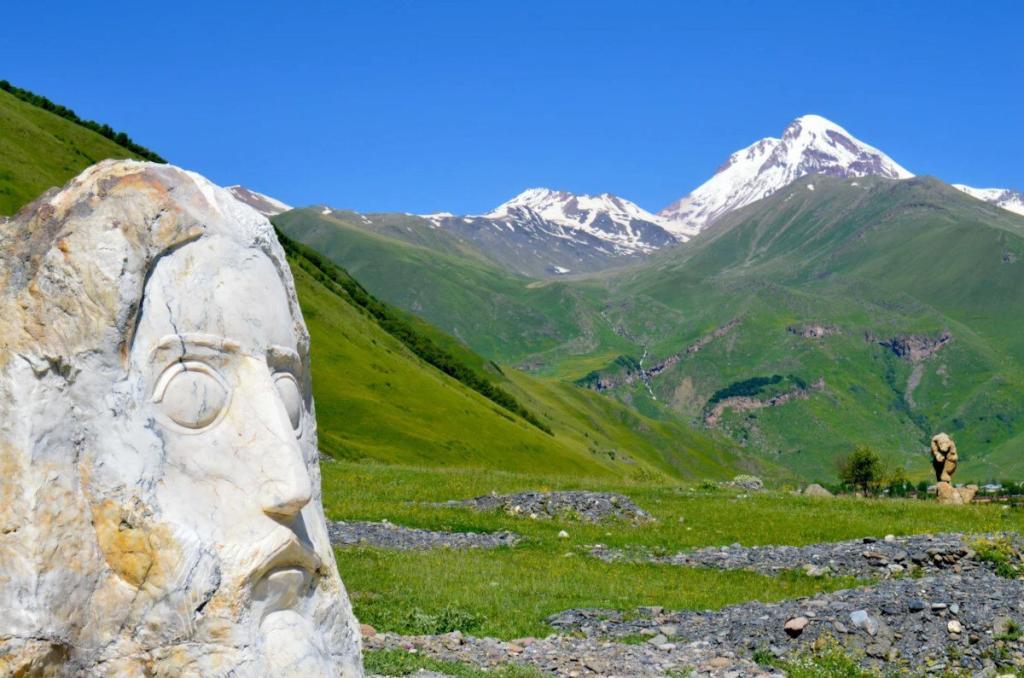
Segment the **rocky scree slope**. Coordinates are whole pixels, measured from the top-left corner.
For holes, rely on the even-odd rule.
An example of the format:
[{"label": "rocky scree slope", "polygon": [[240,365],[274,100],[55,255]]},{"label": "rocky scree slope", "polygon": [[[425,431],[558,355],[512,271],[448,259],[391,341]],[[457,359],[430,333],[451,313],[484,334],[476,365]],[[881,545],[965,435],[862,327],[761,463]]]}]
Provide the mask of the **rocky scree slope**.
[{"label": "rocky scree slope", "polygon": [[264,194],[253,191],[241,185],[226,186],[226,188],[236,199],[243,203],[248,205],[261,214],[269,218],[276,215],[294,208],[276,199]]}]

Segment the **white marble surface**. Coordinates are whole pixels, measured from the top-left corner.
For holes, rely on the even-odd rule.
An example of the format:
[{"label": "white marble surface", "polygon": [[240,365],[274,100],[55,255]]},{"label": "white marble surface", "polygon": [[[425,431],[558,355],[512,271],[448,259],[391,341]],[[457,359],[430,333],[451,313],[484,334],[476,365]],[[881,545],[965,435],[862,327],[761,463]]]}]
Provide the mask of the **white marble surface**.
[{"label": "white marble surface", "polygon": [[266,219],[202,177],[170,166],[109,160],[91,168],[60,191],[46,195],[0,228],[0,581],[0,675],[24,669],[93,675],[362,675],[359,632],[328,541],[321,500],[315,421],[309,375],[309,341],[284,255]]}]

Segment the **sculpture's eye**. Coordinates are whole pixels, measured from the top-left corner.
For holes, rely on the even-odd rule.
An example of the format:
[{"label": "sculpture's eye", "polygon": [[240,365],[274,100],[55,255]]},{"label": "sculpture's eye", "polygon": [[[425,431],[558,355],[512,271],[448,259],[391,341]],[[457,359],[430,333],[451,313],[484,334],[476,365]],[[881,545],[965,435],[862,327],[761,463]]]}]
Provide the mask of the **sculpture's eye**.
[{"label": "sculpture's eye", "polygon": [[177,363],[168,368],[160,377],[152,400],[159,405],[161,412],[175,423],[185,428],[198,430],[203,429],[215,422],[227,405],[229,390],[221,377],[210,367],[203,363],[191,361]]},{"label": "sculpture's eye", "polygon": [[279,373],[274,376],[274,382],[280,397],[284,405],[293,429],[299,433],[302,422],[303,404],[301,392],[296,378],[292,375],[288,373]]}]

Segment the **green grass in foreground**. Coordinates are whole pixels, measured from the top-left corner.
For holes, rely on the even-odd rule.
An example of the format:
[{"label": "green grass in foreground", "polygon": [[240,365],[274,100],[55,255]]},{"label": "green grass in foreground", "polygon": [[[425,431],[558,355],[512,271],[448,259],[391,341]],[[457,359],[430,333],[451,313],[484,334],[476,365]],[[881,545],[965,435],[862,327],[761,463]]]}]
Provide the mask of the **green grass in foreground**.
[{"label": "green grass in foreground", "polygon": [[391,676],[403,676],[412,674],[421,669],[433,671],[458,678],[538,678],[543,675],[540,671],[527,666],[507,664],[488,671],[463,663],[438,660],[401,650],[382,650],[363,652],[364,667],[367,673]]},{"label": "green grass in foreground", "polygon": [[823,637],[814,647],[785,660],[776,659],[770,652],[760,651],[755,653],[755,660],[764,665],[773,666],[782,670],[791,678],[881,678],[880,672],[862,668],[855,657],[850,654],[833,638]]},{"label": "green grass in foreground", "polygon": [[[710,609],[751,600],[774,601],[854,585],[851,579],[813,579],[793,572],[774,577],[748,573],[629,563],[607,564],[586,555],[586,547],[598,543],[621,547],[644,546],[656,552],[673,553],[681,549],[738,542],[744,544],[803,544],[891,534],[954,531],[978,532],[1021,529],[1022,512],[993,506],[947,507],[913,500],[813,499],[778,492],[752,494],[722,490],[705,491],[672,485],[557,478],[465,469],[434,470],[340,462],[323,463],[324,506],[330,519],[390,520],[401,525],[455,531],[512,530],[525,536],[525,542],[514,548],[489,551],[452,551],[398,552],[366,548],[337,550],[339,570],[351,594],[358,618],[380,629],[410,633],[439,633],[456,629],[469,633],[507,638],[550,633],[543,619],[568,607],[603,607],[627,610],[647,604],[679,609]],[[423,503],[471,497],[488,493],[556,489],[590,489],[623,492],[658,519],[655,523],[638,526],[620,523],[593,525],[568,520],[537,521],[494,513],[427,506]],[[564,528],[570,537],[557,537]]]},{"label": "green grass in foreground", "polygon": [[447,632],[456,629],[442,626],[423,628],[420,618],[440,618],[434,611],[448,612],[447,616],[467,620],[467,626],[457,629],[468,633],[505,638],[548,635],[551,631],[543,619],[568,608],[605,607],[629,610],[639,605],[658,605],[673,609],[687,608],[710,609],[754,599],[769,601],[806,596],[819,591],[850,587],[852,579],[815,580],[793,572],[774,578],[743,571],[728,572],[650,564],[610,564],[590,557],[577,549],[552,543],[532,543],[511,549],[493,550],[398,552],[366,548],[338,550],[339,569],[351,594],[357,618],[376,627],[404,633]]}]

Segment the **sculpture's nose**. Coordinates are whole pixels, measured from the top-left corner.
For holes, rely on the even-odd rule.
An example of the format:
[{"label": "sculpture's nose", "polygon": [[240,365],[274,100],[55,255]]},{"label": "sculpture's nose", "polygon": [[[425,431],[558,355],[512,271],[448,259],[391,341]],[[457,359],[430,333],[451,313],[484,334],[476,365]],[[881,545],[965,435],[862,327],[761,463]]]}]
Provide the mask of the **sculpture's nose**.
[{"label": "sculpture's nose", "polygon": [[261,420],[262,440],[253,462],[261,478],[258,493],[259,505],[265,514],[279,520],[292,519],[312,498],[312,482],[300,445],[284,405],[272,384],[262,389],[257,399],[258,403],[256,415]]},{"label": "sculpture's nose", "polygon": [[311,500],[312,490],[310,479],[296,444],[293,455],[290,451],[282,451],[280,464],[275,471],[270,471],[269,476],[261,486],[260,495],[260,503],[263,511],[271,517],[279,520],[292,518]]}]

